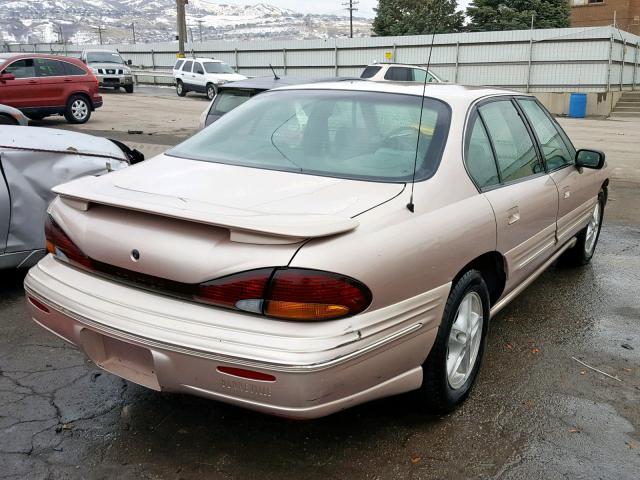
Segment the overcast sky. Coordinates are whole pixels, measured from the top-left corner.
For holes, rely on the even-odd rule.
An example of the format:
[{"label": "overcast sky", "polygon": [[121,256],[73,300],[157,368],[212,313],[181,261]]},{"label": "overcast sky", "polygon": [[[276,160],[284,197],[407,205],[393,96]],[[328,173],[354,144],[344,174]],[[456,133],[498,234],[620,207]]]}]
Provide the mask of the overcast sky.
[{"label": "overcast sky", "polygon": [[[244,4],[257,3],[260,1],[304,13],[346,13],[342,4],[348,2],[348,0],[216,0],[216,3],[231,3]],[[373,9],[377,6],[379,0],[359,0],[357,16],[372,17],[375,15]],[[461,8],[465,8],[469,4],[471,0],[459,0],[458,3]]]}]

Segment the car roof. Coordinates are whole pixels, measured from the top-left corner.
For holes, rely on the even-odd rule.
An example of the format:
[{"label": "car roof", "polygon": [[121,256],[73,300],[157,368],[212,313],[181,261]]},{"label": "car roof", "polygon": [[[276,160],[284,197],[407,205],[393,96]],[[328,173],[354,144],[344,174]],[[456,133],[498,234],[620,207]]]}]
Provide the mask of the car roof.
[{"label": "car roof", "polygon": [[79,61],[78,58],[61,55],[46,54],[40,53],[18,52],[12,53],[0,53],[0,60],[4,60],[18,58],[46,58],[60,60],[64,60],[68,61],[70,60]]},{"label": "car roof", "polygon": [[370,64],[369,63],[368,67],[373,66],[381,66],[379,67],[387,66],[392,67],[390,66],[401,67],[416,68],[423,69],[427,69],[426,65],[410,64],[399,63],[391,62],[375,62]]},{"label": "car roof", "polygon": [[202,57],[198,57],[194,58],[186,58],[183,60],[188,60],[202,62],[207,62],[222,63],[226,63],[221,60]]},{"label": "car roof", "polygon": [[113,49],[96,49],[92,48],[90,49],[84,49],[83,52],[96,52],[115,53],[119,53],[117,50]]},{"label": "car roof", "polygon": [[282,87],[277,90],[312,89],[337,90],[364,91],[403,94],[422,96],[423,92],[425,96],[446,101],[463,101],[470,104],[483,97],[501,95],[517,95],[522,96],[529,95],[520,92],[490,87],[480,87],[443,83],[432,83],[424,84],[416,82],[396,82],[388,81],[380,82],[363,79],[344,79],[340,81],[324,81],[320,86],[318,82]]}]

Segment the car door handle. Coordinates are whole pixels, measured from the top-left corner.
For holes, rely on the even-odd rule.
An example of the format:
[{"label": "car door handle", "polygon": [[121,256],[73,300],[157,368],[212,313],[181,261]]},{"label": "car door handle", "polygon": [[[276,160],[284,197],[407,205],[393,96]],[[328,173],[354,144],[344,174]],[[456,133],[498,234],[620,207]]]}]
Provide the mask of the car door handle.
[{"label": "car door handle", "polygon": [[507,221],[508,225],[511,225],[515,223],[520,220],[520,214],[519,209],[517,206],[512,208],[507,211]]},{"label": "car door handle", "polygon": [[29,80],[28,83],[31,84],[37,84],[37,81],[35,80]]}]

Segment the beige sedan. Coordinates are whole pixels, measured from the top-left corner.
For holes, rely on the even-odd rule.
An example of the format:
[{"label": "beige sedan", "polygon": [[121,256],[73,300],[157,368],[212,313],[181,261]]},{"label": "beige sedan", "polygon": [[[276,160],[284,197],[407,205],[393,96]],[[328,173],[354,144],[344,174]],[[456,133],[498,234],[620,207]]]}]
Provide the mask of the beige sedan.
[{"label": "beige sedan", "polygon": [[606,203],[608,179],[602,152],[575,149],[560,127],[534,97],[507,91],[451,85],[414,85],[360,81],[345,81],[280,88],[255,97],[201,132],[163,155],[124,170],[57,186],[46,227],[48,255],[30,271],[24,283],[33,320],[84,351],[102,369],[152,389],[194,394],[268,413],[299,418],[315,418],[377,398],[415,390],[426,410],[450,412],[468,396],[479,370],[491,318],[559,257],[585,265],[594,254]]}]

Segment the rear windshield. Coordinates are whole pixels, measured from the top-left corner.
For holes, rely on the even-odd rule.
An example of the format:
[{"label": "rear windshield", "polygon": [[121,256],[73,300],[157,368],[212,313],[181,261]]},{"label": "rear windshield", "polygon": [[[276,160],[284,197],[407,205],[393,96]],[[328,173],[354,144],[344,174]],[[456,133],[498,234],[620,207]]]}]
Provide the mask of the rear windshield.
[{"label": "rear windshield", "polygon": [[103,63],[124,64],[124,61],[121,57],[117,52],[88,52],[86,57],[87,63]]},{"label": "rear windshield", "polygon": [[245,102],[254,94],[252,91],[246,90],[223,90],[218,93],[215,99],[209,114],[221,116],[229,112]]},{"label": "rear windshield", "polygon": [[203,64],[207,73],[231,74],[235,73],[233,69],[226,63],[215,62],[204,62]]},{"label": "rear windshield", "polygon": [[327,90],[285,90],[262,93],[225,115],[211,126],[169,151],[169,155],[198,160],[235,165],[336,177],[388,182],[411,182],[418,144],[416,180],[429,178],[438,167],[448,133],[450,121],[450,109],[444,102],[425,97],[419,142],[418,135],[421,100],[420,96],[374,92]]},{"label": "rear windshield", "polygon": [[360,77],[364,79],[371,78],[377,73],[380,71],[381,67],[377,66],[369,66],[365,68]]}]

